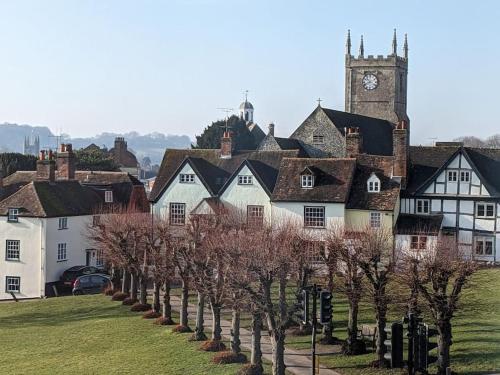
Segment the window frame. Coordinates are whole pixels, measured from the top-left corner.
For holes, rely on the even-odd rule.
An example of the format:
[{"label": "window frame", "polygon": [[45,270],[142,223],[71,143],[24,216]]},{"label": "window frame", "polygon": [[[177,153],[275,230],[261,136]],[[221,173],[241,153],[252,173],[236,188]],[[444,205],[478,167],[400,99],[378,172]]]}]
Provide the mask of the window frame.
[{"label": "window frame", "polygon": [[[65,242],[63,243],[58,243],[57,246],[57,262],[64,262],[68,260],[67,253],[67,243]],[[64,258],[61,256],[64,255]]]},{"label": "window frame", "polygon": [[[471,180],[471,171],[467,170],[461,170],[460,173],[460,180],[458,180],[462,183],[469,183]],[[467,176],[467,179],[463,178],[466,176]]]},{"label": "window frame", "polygon": [[[304,206],[304,228],[313,228],[320,229],[326,227],[326,211],[325,206]],[[322,216],[310,216],[315,213],[311,210],[317,210],[316,213],[322,212]],[[318,225],[314,225],[313,226],[314,222],[318,222]]]},{"label": "window frame", "polygon": [[[475,236],[474,239],[474,255],[477,256],[494,256],[495,246],[495,237],[493,236]],[[487,248],[486,244],[488,243],[492,245],[488,248],[490,249],[490,253],[489,254],[486,252]],[[481,248],[481,252],[478,252],[478,244],[482,244]]]},{"label": "window frame", "polygon": [[[6,276],[5,279],[5,289],[6,293],[13,293],[17,294],[21,293],[21,277],[19,276]],[[11,290],[9,289],[9,285],[14,285],[11,283],[9,284],[9,279],[16,279],[17,281],[17,290]]]},{"label": "window frame", "polygon": [[308,174],[303,174],[299,177],[301,177],[301,187],[305,189],[310,189],[314,187],[314,179],[315,181],[314,175]]},{"label": "window frame", "polygon": [[101,217],[100,215],[93,215],[92,220],[92,226],[95,227],[99,226],[100,225],[100,221]]},{"label": "window frame", "polygon": [[15,223],[19,222],[19,208],[8,208],[8,214],[7,221],[11,223]]},{"label": "window frame", "polygon": [[105,203],[113,203],[114,198],[113,195],[113,191],[111,190],[105,190]]},{"label": "window frame", "polygon": [[[20,260],[20,240],[12,240],[8,239],[6,240],[5,251],[5,259],[6,261],[10,261],[19,262]],[[17,244],[17,258],[15,257],[9,257],[9,252],[11,252],[11,253],[16,251],[16,249],[10,248],[9,250],[9,243],[13,243]]]},{"label": "window frame", "polygon": [[64,230],[68,229],[68,218],[66,217],[59,217],[58,222],[58,230]]},{"label": "window frame", "polygon": [[[172,225],[180,226],[184,226],[186,222],[186,203],[176,202],[171,202],[169,205],[169,224]],[[180,212],[176,212],[180,209],[181,207],[183,211],[182,214]],[[182,223],[180,219],[180,218],[182,217]],[[174,209],[177,210],[175,213]],[[178,215],[174,217],[174,215]]]},{"label": "window frame", "polygon": [[[476,218],[489,219],[494,219],[496,218],[496,214],[495,209],[496,203],[482,202],[477,202],[476,204],[475,215],[476,213]],[[487,215],[488,211],[488,206],[492,206],[492,215]],[[479,207],[484,205],[483,210],[483,215],[479,215]]]},{"label": "window frame", "polygon": [[195,176],[195,174],[193,173],[182,173],[180,174],[179,175],[179,183],[188,184],[192,184],[196,183]]},{"label": "window frame", "polygon": [[[415,213],[418,214],[427,215],[431,213],[431,203],[430,199],[415,199]],[[420,201],[422,204],[422,210],[420,211],[418,210]],[[426,213],[424,209],[427,202],[427,211]]]},{"label": "window frame", "polygon": [[[370,216],[369,223],[371,228],[381,228],[382,224],[382,213],[380,212],[370,212]],[[378,222],[378,226],[373,224],[377,222]],[[374,218],[377,217],[376,219]]]},{"label": "window frame", "polygon": [[325,136],[323,135],[314,135],[313,133],[312,140],[312,144],[315,145],[321,145],[325,144]]},{"label": "window frame", "polygon": [[[428,235],[411,235],[410,242],[410,250],[415,251],[427,250],[428,239]],[[412,246],[416,243],[416,247]],[[416,241],[413,240],[416,239]]]},{"label": "window frame", "polygon": [[253,176],[251,175],[238,175],[238,185],[253,185]]},{"label": "window frame", "polygon": [[[458,170],[447,170],[447,182],[458,182],[459,175],[458,174]],[[454,176],[454,179],[450,179],[450,176]]]},{"label": "window frame", "polygon": [[[265,209],[263,205],[247,205],[247,225],[257,227],[262,227],[264,223],[264,215]],[[259,215],[255,215],[255,213],[259,213]]]}]

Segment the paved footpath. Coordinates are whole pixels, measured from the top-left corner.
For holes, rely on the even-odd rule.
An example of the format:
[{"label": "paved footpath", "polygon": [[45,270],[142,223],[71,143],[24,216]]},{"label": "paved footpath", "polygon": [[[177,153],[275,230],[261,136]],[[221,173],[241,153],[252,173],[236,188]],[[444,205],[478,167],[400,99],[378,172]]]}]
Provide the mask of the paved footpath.
[{"label": "paved footpath", "polygon": [[[289,349],[285,349],[285,363],[287,371],[293,374],[300,375],[311,375],[311,361],[309,357],[301,352]],[[262,350],[264,358],[271,362],[271,355],[272,349],[269,337],[263,332],[261,343]],[[240,338],[242,347],[251,350],[251,331],[240,327]],[[230,331],[231,323],[226,320],[221,320],[222,334],[226,339],[230,339]],[[212,321],[211,311],[205,308],[204,315],[204,325],[207,329],[211,329]],[[178,312],[180,309],[180,298],[172,295],[171,300],[172,308]],[[339,373],[321,366],[320,371],[320,375],[340,375]],[[196,313],[196,306],[189,304],[188,311],[190,317],[195,317]]]}]

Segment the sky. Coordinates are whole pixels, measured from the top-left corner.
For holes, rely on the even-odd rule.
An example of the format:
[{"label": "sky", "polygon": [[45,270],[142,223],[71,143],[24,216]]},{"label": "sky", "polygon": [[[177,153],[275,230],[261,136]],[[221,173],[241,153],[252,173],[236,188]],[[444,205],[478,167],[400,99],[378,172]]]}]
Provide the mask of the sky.
[{"label": "sky", "polygon": [[246,89],[255,108],[254,119],[264,130],[271,121],[276,124],[276,135],[287,137],[313,111],[320,96],[323,107],[344,110],[344,58],[346,33],[350,28],[353,41],[353,51],[357,51],[360,35],[364,35],[365,55],[390,54],[393,29],[397,29],[401,47],[405,32],[409,40],[408,113],[412,124],[412,144],[426,144],[465,135],[484,137],[500,132],[500,120],[496,118],[500,85],[499,63],[500,59],[498,21],[500,17],[500,1],[403,1],[223,0],[115,1],[96,0],[0,1],[0,122],[48,126],[54,132],[62,132],[74,136],[90,136],[103,132],[123,132],[186,134],[193,138],[213,121],[225,117],[220,108],[233,108],[236,112]]}]

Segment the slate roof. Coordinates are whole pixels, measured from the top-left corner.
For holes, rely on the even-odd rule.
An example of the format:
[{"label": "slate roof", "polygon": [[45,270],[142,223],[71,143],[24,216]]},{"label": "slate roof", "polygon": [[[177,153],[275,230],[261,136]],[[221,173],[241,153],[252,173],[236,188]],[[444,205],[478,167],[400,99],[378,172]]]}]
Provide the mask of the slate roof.
[{"label": "slate roof", "polygon": [[[360,155],[357,159],[356,170],[348,202],[345,208],[349,209],[392,211],[395,209],[400,193],[400,184],[391,179],[391,175],[393,163],[393,157],[366,155]],[[367,181],[373,172],[381,181],[380,192],[369,193],[367,189]]]},{"label": "slate roof", "polygon": [[405,193],[407,195],[414,194],[420,188],[430,181],[461,151],[463,152],[477,170],[484,183],[492,195],[500,196],[500,149],[493,149],[464,147],[457,145],[453,146],[410,146],[410,176]]},{"label": "slate roof", "polygon": [[349,127],[358,127],[363,137],[363,153],[378,155],[393,156],[393,130],[394,126],[391,122],[384,120],[325,108],[321,108],[339,131],[345,136],[345,129]]},{"label": "slate roof", "polygon": [[[317,202],[345,203],[347,201],[353,178],[356,163],[356,159],[327,159],[283,158],[279,170],[277,181],[272,196],[273,201]],[[307,168],[316,172],[314,187],[307,189],[301,187],[300,174]]]},{"label": "slate roof", "polygon": [[404,234],[408,235],[415,234],[432,234],[437,235],[441,228],[443,220],[443,215],[424,215],[404,214],[400,214],[397,221],[396,228],[396,232],[399,234]]},{"label": "slate roof", "polygon": [[234,151],[232,157],[228,159],[224,159],[220,158],[220,149],[190,149],[186,150],[168,149],[165,153],[159,172],[152,190],[150,194],[150,201],[155,202],[159,199],[165,189],[172,179],[185,164],[189,162],[203,183],[212,195],[216,196],[227,181],[242,164],[246,160],[250,161],[251,165],[258,173],[260,177],[268,188],[272,191],[273,183],[276,177],[278,168],[283,157],[296,157],[299,151]]},{"label": "slate roof", "polygon": [[20,208],[19,216],[34,217],[57,217],[66,216],[89,215],[95,212],[104,204],[104,200],[94,191],[90,188],[82,185],[77,181],[60,181],[53,183],[46,181],[34,181],[29,183],[7,198],[0,202],[0,215],[8,215],[8,208]]}]

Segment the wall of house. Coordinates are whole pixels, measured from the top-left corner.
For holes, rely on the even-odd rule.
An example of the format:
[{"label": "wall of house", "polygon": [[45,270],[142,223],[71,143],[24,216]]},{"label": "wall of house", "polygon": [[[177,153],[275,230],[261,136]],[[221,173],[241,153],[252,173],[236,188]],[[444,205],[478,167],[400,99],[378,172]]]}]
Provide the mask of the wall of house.
[{"label": "wall of house", "polygon": [[395,237],[395,248],[397,259],[403,259],[407,256],[416,256],[423,255],[427,252],[432,250],[436,246],[437,236],[427,236],[427,243],[426,250],[418,250],[418,251],[410,249],[411,241],[411,235],[405,235],[397,234]]},{"label": "wall of house", "polygon": [[[11,276],[20,277],[20,293],[16,295],[19,298],[35,298],[43,296],[44,290],[44,286],[41,280],[41,267],[43,248],[42,242],[43,220],[36,218],[29,218],[19,217],[19,221],[16,223],[7,222],[7,216],[0,216],[0,247],[1,251],[0,260],[0,300],[5,299],[12,299],[11,295],[6,292],[6,276]],[[6,240],[20,240],[20,261],[6,261]]]},{"label": "wall of house", "polygon": [[346,227],[361,230],[366,227],[370,226],[370,212],[381,212],[381,227],[385,228],[388,230],[392,230],[395,224],[394,212],[390,211],[361,210],[347,209],[345,219]]},{"label": "wall of house", "polygon": [[196,174],[189,164],[186,164],[179,173],[174,178],[172,182],[159,199],[153,206],[153,211],[154,213],[163,217],[168,218],[169,212],[169,207],[170,203],[186,203],[186,219],[189,214],[203,199],[211,196],[197,175],[194,183],[179,183],[179,174]]},{"label": "wall of house", "polygon": [[252,176],[253,185],[238,185],[238,176],[235,177],[223,192],[220,198],[225,207],[230,207],[241,210],[245,218],[246,216],[247,206],[251,205],[264,206],[264,217],[268,224],[271,220],[271,207],[270,198],[260,183],[247,166],[244,166],[237,175]]}]

